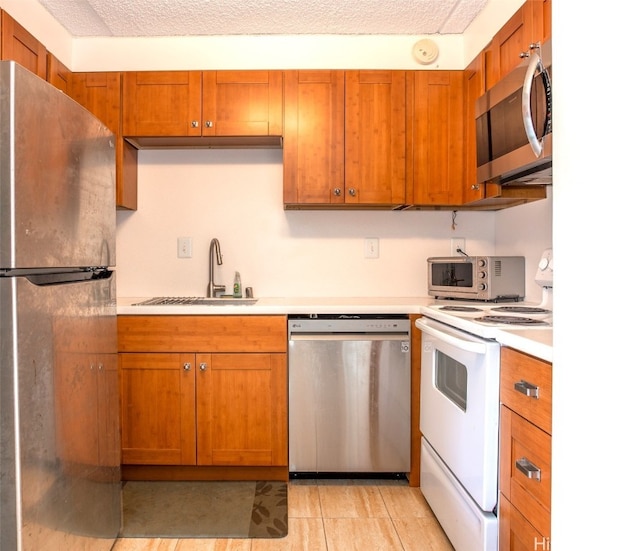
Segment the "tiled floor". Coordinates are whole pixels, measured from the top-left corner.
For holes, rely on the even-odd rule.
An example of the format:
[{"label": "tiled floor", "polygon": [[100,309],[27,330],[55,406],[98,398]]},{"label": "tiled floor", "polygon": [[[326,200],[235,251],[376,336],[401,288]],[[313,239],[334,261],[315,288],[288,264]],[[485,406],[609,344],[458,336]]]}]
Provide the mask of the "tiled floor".
[{"label": "tiled floor", "polygon": [[289,532],[286,538],[276,539],[118,539],[112,551],[363,551],[454,551],[418,488],[410,488],[406,482],[378,480],[296,480],[290,482],[288,499],[289,507]]}]

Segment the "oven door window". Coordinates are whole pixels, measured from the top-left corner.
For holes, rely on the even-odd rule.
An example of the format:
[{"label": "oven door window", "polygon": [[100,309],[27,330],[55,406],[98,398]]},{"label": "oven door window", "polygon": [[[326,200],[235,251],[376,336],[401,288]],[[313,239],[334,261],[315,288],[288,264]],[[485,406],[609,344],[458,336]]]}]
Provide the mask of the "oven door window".
[{"label": "oven door window", "polygon": [[461,409],[462,411],[466,411],[467,407],[467,369],[465,365],[448,356],[439,350],[436,350],[435,363],[435,385],[438,390]]}]

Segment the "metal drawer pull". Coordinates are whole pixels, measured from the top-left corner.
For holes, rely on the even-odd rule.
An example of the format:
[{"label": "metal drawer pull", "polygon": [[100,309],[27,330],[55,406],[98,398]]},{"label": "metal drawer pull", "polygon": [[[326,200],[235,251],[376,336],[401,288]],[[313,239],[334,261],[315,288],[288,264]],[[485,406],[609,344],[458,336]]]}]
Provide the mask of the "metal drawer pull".
[{"label": "metal drawer pull", "polygon": [[519,392],[526,396],[538,399],[539,397],[539,387],[531,384],[526,381],[522,380],[514,384],[514,389]]},{"label": "metal drawer pull", "polygon": [[525,457],[524,457],[515,461],[516,468],[521,472],[528,478],[540,481],[541,477],[541,470],[537,466],[532,463]]}]

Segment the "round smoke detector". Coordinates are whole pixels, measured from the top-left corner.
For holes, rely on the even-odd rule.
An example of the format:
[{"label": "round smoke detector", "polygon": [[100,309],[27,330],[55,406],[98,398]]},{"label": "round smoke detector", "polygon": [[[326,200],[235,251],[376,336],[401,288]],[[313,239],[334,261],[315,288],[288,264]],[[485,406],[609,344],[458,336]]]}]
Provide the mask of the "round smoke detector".
[{"label": "round smoke detector", "polygon": [[425,65],[432,63],[438,57],[439,51],[438,46],[431,39],[422,39],[415,43],[412,51],[414,59],[419,63]]}]

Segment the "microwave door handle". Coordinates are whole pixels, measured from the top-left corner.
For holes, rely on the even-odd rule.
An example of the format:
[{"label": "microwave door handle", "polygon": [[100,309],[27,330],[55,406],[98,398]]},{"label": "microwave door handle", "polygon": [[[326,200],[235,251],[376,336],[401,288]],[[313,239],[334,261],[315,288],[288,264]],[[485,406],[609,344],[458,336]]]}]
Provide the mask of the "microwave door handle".
[{"label": "microwave door handle", "polygon": [[532,53],[530,57],[530,62],[527,69],[524,80],[522,98],[522,112],[525,131],[527,138],[536,157],[540,157],[542,150],[542,140],[538,140],[533,122],[531,110],[531,93],[535,74],[537,70],[544,71],[540,57],[537,53]]}]

